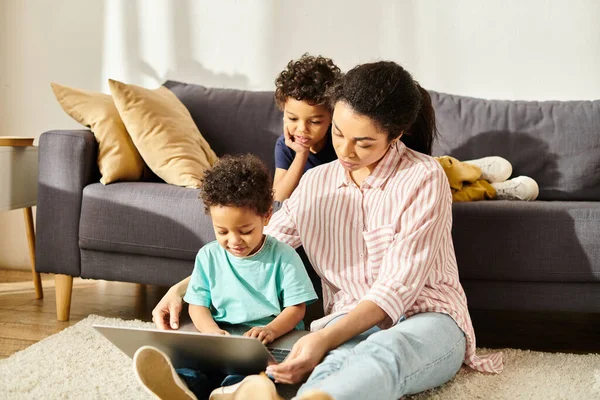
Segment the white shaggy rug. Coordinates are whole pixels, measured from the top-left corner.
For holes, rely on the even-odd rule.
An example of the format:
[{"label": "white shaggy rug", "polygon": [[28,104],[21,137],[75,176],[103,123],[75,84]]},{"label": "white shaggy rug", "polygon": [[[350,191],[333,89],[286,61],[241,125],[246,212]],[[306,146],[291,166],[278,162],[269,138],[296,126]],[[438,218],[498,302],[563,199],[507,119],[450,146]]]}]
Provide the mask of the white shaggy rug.
[{"label": "white shaggy rug", "polygon": [[[153,327],[151,323],[113,319],[92,315],[84,320],[0,362],[0,397],[11,399],[143,399],[149,398],[136,382],[132,371],[130,359],[93,329],[92,324],[100,324],[139,327]],[[409,398],[411,399],[600,399],[600,354],[583,355],[546,353],[505,349],[505,371],[499,375],[484,375],[465,368],[449,383],[439,388]]]}]

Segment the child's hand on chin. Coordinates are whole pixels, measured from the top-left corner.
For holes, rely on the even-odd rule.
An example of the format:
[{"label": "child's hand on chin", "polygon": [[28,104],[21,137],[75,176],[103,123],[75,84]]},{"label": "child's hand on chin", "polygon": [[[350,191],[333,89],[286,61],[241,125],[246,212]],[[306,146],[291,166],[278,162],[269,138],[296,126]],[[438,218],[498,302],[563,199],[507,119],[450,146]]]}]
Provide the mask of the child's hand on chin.
[{"label": "child's hand on chin", "polygon": [[218,335],[230,335],[230,333],[226,331],[219,328],[215,328],[210,330],[204,331],[202,333]]},{"label": "child's hand on chin", "polygon": [[285,142],[286,146],[293,150],[294,152],[299,153],[308,153],[310,149],[310,146],[306,146],[300,143],[295,141],[294,136],[290,133],[288,128],[286,124],[284,122],[284,134]]},{"label": "child's hand on chin", "polygon": [[267,344],[275,340],[276,336],[273,330],[266,326],[261,327],[253,327],[242,336],[248,337],[257,338],[264,344]]}]

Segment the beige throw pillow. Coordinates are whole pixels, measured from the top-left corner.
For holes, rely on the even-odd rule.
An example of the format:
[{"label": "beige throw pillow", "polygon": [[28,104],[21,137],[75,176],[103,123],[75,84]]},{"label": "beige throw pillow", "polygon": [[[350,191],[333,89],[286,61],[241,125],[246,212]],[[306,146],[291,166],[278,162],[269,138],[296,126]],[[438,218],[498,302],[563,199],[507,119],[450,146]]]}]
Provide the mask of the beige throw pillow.
[{"label": "beige throw pillow", "polygon": [[217,159],[216,155],[202,136],[187,109],[173,93],[165,87],[151,90],[113,80],[108,80],[113,99],[121,117],[135,145],[146,163],[155,174],[170,184],[193,188],[199,187],[204,170],[211,167]]},{"label": "beige throw pillow", "polygon": [[52,83],[51,87],[59,103],[65,112],[80,124],[90,128],[98,143],[98,155],[97,159],[99,170],[102,176],[100,182],[106,184],[118,181],[138,181],[143,177],[145,169],[144,163],[128,134],[110,95],[80,90]]}]

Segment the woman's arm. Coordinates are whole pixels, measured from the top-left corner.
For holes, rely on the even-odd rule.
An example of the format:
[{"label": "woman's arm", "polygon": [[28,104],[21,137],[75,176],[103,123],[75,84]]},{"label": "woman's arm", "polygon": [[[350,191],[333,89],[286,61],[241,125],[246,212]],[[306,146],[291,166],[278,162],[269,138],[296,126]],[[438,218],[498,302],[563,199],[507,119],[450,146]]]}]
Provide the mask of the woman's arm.
[{"label": "woman's arm", "polygon": [[289,332],[295,328],[304,317],[306,309],[306,303],[302,303],[297,305],[287,307],[269,324],[263,327],[254,327],[244,334],[244,336],[255,337],[262,341],[265,344],[269,343]]},{"label": "woman's arm", "polygon": [[400,228],[394,235],[391,245],[384,255],[379,268],[379,275],[368,292],[360,301],[369,300],[382,308],[389,317],[380,324],[380,328],[387,328],[397,323],[405,313],[416,301],[434,270],[448,267],[447,260],[452,250],[446,246],[442,252],[442,246],[452,243],[451,229],[452,225],[452,198],[447,179],[441,167],[427,172],[415,188],[408,206],[403,210],[396,225]]},{"label": "woman's arm", "polygon": [[214,320],[210,312],[209,308],[202,306],[190,304],[189,307],[189,313],[195,327],[202,333],[218,334],[229,335],[229,333],[219,328],[219,327]]},{"label": "woman's arm", "polygon": [[387,314],[377,305],[369,301],[363,301],[353,310],[334,324],[305,336],[296,343],[287,359],[283,363],[267,367],[267,373],[280,383],[294,384],[305,380],[315,367],[319,364],[326,354],[348,340],[369,329],[388,318]]},{"label": "woman's arm", "polygon": [[153,320],[157,327],[157,328],[165,330],[174,329],[179,329],[179,318],[183,305],[183,297],[185,294],[191,277],[188,277],[171,287],[159,302],[152,312]]},{"label": "woman's arm", "polygon": [[341,318],[334,324],[328,326],[318,331],[320,338],[327,346],[327,351],[334,349],[354,337],[390,318],[383,309],[376,304],[370,301],[362,301],[351,311],[345,316]]},{"label": "woman's arm", "polygon": [[298,187],[287,200],[283,202],[280,210],[274,213],[268,224],[262,232],[271,236],[280,241],[287,244],[293,248],[297,248],[302,245],[300,234],[296,225],[296,217],[298,206],[299,195],[302,191],[302,180]]}]

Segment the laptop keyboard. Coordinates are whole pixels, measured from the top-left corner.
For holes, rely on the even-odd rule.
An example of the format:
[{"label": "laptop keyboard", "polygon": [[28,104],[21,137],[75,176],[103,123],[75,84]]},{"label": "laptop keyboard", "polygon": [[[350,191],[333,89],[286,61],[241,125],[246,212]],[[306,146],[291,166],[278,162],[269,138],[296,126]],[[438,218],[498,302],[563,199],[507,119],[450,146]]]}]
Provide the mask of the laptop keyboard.
[{"label": "laptop keyboard", "polygon": [[267,348],[275,360],[279,363],[283,362],[290,352],[290,350],[275,348]]}]

